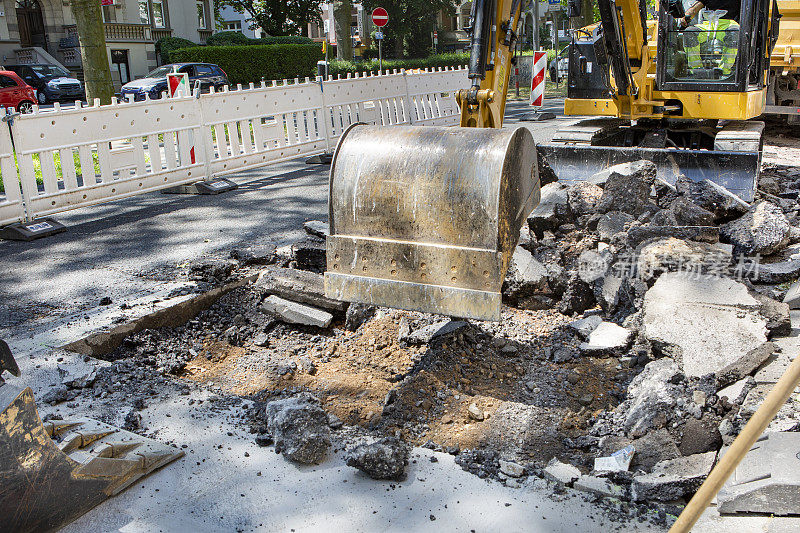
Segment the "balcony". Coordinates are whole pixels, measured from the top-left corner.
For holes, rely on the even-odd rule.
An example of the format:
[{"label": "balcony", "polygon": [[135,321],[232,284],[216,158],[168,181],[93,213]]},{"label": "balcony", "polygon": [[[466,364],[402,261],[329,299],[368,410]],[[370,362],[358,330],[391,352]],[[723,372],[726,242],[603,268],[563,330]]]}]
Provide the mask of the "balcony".
[{"label": "balcony", "polygon": [[69,67],[80,67],[82,63],[81,57],[78,48],[65,48],[60,50],[62,58],[62,65]]},{"label": "balcony", "polygon": [[[145,43],[151,43],[156,40],[155,35],[158,34],[158,38],[171,35],[172,29],[154,29],[148,24],[110,23],[104,23],[106,43],[112,43],[119,42],[136,43],[140,42]],[[64,25],[65,31],[68,35],[77,34],[76,25]]]},{"label": "balcony", "polygon": [[171,37],[173,30],[166,28],[153,28],[151,34],[152,32],[152,37],[155,42],[163,38]]}]

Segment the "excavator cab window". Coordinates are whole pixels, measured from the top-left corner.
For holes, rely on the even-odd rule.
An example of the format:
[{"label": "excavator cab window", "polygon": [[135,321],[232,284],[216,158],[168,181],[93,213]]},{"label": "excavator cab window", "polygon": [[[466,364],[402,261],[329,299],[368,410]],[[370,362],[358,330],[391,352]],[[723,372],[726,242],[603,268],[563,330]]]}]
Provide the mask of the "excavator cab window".
[{"label": "excavator cab window", "polygon": [[[658,84],[661,90],[675,90],[739,92],[763,81],[763,76],[758,74],[758,69],[763,67],[757,52],[760,33],[765,29],[767,0],[710,0],[700,4],[695,0],[683,0],[683,9],[662,1],[659,16],[659,49],[661,56],[658,67]],[[676,17],[681,11],[685,12],[686,18]]]}]

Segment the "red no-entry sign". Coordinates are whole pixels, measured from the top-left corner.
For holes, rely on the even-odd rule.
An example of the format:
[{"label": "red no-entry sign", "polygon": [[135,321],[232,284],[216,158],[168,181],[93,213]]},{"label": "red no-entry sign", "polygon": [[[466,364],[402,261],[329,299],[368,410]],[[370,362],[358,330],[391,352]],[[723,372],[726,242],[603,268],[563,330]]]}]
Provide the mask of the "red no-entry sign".
[{"label": "red no-entry sign", "polygon": [[375,25],[379,27],[385,26],[388,22],[388,12],[383,7],[378,7],[373,10],[372,15],[372,20]]}]

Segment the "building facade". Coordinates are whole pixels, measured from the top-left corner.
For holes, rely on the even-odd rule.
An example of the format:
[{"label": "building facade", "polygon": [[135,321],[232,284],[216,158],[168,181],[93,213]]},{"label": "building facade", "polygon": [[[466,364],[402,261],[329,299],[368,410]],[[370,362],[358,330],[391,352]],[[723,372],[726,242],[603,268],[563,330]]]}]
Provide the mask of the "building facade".
[{"label": "building facade", "polygon": [[237,31],[250,38],[262,38],[268,35],[258,26],[251,29],[250,26],[253,25],[248,14],[244,13],[239,13],[229,6],[225,6],[220,12],[220,16],[218,22],[219,29],[222,31]]},{"label": "building facade", "polygon": [[[371,47],[371,33],[375,28],[372,23],[370,14],[360,2],[354,2],[352,6],[351,27],[351,35],[354,57],[359,57],[365,49]],[[308,24],[307,36],[319,42],[327,40],[331,45],[336,46],[336,38],[334,26],[334,11],[332,2],[328,2],[321,5],[320,23]]]},{"label": "building facade", "polygon": [[[128,81],[143,76],[159,64],[154,44],[159,38],[171,36],[184,38],[202,44],[214,31],[216,23],[211,0],[113,0],[113,4],[102,7],[108,55],[114,83],[117,88]],[[69,0],[0,0],[0,55],[3,64],[46,63],[60,65],[80,76],[82,71],[77,31]]]}]

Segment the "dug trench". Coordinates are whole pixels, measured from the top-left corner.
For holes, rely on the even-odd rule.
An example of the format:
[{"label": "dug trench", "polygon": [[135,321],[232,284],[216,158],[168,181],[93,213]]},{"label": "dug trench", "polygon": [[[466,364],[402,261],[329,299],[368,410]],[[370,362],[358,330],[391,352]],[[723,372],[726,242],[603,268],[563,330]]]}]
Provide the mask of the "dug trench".
[{"label": "dug trench", "polygon": [[[630,514],[668,522],[708,475],[721,447],[733,440],[788,363],[783,347],[791,330],[790,309],[800,305],[799,288],[791,284],[800,277],[799,176],[793,168],[771,165],[763,175],[758,199],[750,205],[708,182],[667,184],[657,179],[651,163],[643,161],[616,167],[576,185],[548,184],[521,237],[504,286],[502,319],[495,324],[337,302],[324,298],[321,275],[325,268],[324,223],[308,222],[306,239],[279,249],[233,250],[230,260],[194,263],[187,274],[203,288],[203,294],[173,313],[162,311],[163,326],[154,318],[99,334],[70,347],[86,354],[86,369],[64,369],[65,378],[42,399],[51,405],[85,396],[95,398],[93,411],[113,422],[124,405],[126,429],[154,433],[159,429],[142,427],[139,413],[153,396],[208,391],[216,405],[242,406],[240,423],[250,428],[255,441],[300,462],[318,463],[331,443],[349,452],[354,465],[377,477],[402,478],[403,446],[416,445],[451,453],[465,470],[516,487],[530,478],[545,478],[555,498],[569,487],[590,493]],[[776,433],[799,430],[800,395],[795,395],[768,429]],[[354,444],[365,441],[377,446],[365,451]]]}]

